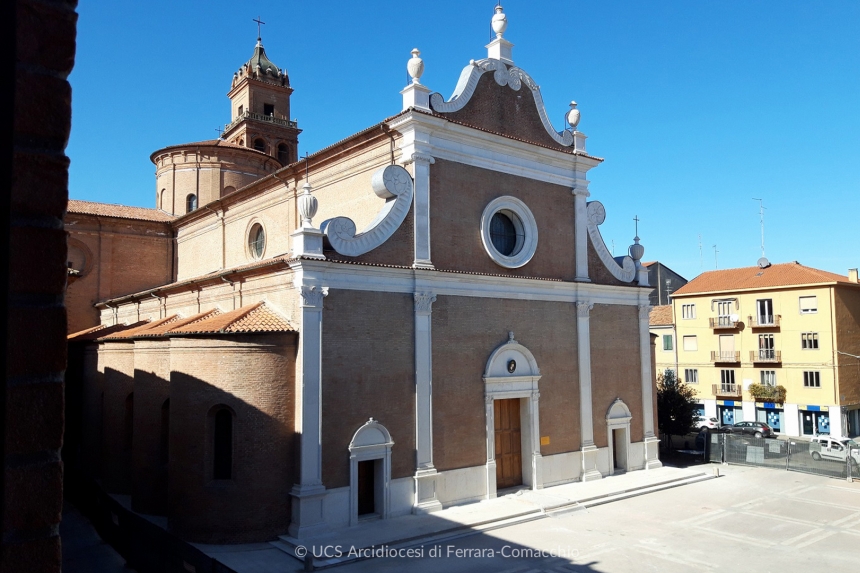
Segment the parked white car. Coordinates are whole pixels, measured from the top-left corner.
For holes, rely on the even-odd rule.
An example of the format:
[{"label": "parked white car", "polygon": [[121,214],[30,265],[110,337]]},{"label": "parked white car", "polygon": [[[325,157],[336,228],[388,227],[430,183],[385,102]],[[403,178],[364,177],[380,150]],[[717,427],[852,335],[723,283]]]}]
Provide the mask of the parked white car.
[{"label": "parked white car", "polygon": [[847,458],[849,449],[852,451],[852,457],[855,464],[860,463],[860,444],[853,440],[846,438],[835,438],[825,435],[819,435],[813,437],[810,444],[810,450],[812,458],[817,461],[823,459],[845,462]]},{"label": "parked white car", "polygon": [[717,418],[713,417],[706,417],[698,416],[694,421],[694,428],[698,431],[705,429],[712,430],[716,430],[720,428],[720,423]]}]

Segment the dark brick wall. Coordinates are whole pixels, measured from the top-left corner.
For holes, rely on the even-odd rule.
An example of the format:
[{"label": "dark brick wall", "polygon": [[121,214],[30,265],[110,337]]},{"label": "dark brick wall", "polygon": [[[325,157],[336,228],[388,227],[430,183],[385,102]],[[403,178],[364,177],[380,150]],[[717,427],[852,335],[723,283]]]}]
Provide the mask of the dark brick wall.
[{"label": "dark brick wall", "polygon": [[517,341],[533,352],[542,376],[539,382],[540,398],[540,434],[550,437],[550,445],[541,447],[541,454],[547,455],[580,450],[579,388],[575,305],[570,303],[526,301],[503,299],[439,296],[433,306],[432,323],[433,351],[433,401],[434,463],[439,470],[446,470],[486,464],[486,428],[483,373],[490,354],[507,339],[509,331],[513,331]]},{"label": "dark brick wall", "polygon": [[129,432],[133,425],[133,400],[128,400],[134,391],[134,343],[130,341],[121,342],[105,342],[102,346],[101,352],[103,356],[103,395],[102,470],[103,486],[108,493],[131,494],[132,468],[132,449],[134,434]]},{"label": "dark brick wall", "polygon": [[[168,529],[183,540],[205,543],[238,543],[267,540],[285,533],[290,521],[290,490],[295,481],[296,458],[294,425],[295,369],[297,338],[294,333],[200,338],[173,338],[170,343],[170,417],[168,509]],[[233,428],[232,480],[212,480],[213,406],[225,405],[234,413]]]},{"label": "dark brick wall", "polygon": [[324,300],[322,367],[322,445],[323,483],[329,488],[349,486],[349,444],[355,432],[372,416],[388,429],[395,443],[392,449],[392,479],[414,475],[415,468],[415,424],[414,305],[412,295],[341,290],[331,290]]},{"label": "dark brick wall", "polygon": [[58,527],[61,516],[63,469],[60,454],[63,437],[63,421],[66,318],[63,295],[66,279],[66,246],[62,220],[67,200],[68,159],[64,154],[71,127],[71,88],[66,79],[74,64],[76,25],[75,0],[19,0],[4,7],[4,53],[15,74],[14,105],[6,105],[6,132],[14,135],[4,143],[7,157],[12,157],[4,172],[4,189],[11,190],[2,196],[5,232],[9,240],[7,265],[4,275],[2,299],[6,301],[6,386],[0,406],[3,412],[2,447],[4,470],[0,485],[3,534],[0,568],[5,571],[59,571],[61,555]]}]

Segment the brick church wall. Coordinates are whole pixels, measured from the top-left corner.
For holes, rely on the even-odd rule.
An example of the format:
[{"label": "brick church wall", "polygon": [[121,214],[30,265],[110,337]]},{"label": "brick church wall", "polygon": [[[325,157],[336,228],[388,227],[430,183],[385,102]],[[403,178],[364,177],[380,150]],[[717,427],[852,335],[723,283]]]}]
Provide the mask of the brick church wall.
[{"label": "brick church wall", "polygon": [[129,403],[129,398],[134,391],[134,344],[130,342],[104,342],[100,351],[103,356],[103,391],[102,470],[103,486],[109,493],[130,494],[132,486],[132,444],[133,400]]},{"label": "brick church wall", "polygon": [[507,341],[509,331],[513,331],[517,341],[533,353],[542,374],[539,384],[540,395],[540,435],[550,437],[550,445],[540,447],[543,455],[580,450],[578,363],[577,359],[576,306],[570,303],[526,301],[503,299],[439,296],[433,306],[432,323],[433,351],[433,403],[434,463],[440,471],[486,464],[486,431],[483,375],[487,359],[498,346]]},{"label": "brick church wall", "polygon": [[631,411],[630,436],[631,442],[641,442],[644,438],[642,411],[642,399],[639,344],[638,308],[634,306],[624,306],[595,304],[590,316],[593,419],[595,446],[604,447],[608,446],[607,427],[605,421],[606,414],[616,398],[621,398]]},{"label": "brick church wall", "polygon": [[[297,453],[295,449],[294,395],[297,340],[296,334],[258,334],[233,336],[174,338],[170,340],[170,413],[168,529],[183,539],[204,543],[238,543],[271,539],[286,532],[290,519],[290,489],[296,481]],[[224,405],[233,412],[232,480],[214,480],[212,476],[214,428],[214,407]]]},{"label": "brick church wall", "polygon": [[372,416],[388,429],[395,443],[392,449],[392,479],[414,475],[415,468],[415,417],[414,304],[412,295],[404,294],[341,290],[331,290],[324,300],[322,367],[322,444],[323,482],[327,488],[349,486],[349,444],[355,432]]},{"label": "brick church wall", "polygon": [[[436,268],[494,274],[574,280],[575,276],[574,232],[575,228],[574,199],[570,188],[444,160],[437,159],[430,169],[431,202],[431,258]],[[481,215],[489,202],[501,196],[511,196],[521,199],[533,213],[538,226],[538,243],[535,255],[527,265],[518,269],[510,269],[499,266],[488,256],[481,239]]]},{"label": "brick church wall", "polygon": [[167,507],[168,478],[165,437],[163,423],[164,408],[165,402],[169,399],[170,359],[170,344],[168,339],[138,340],[134,342],[134,404],[133,435],[134,445],[132,457],[132,509],[141,513],[165,515]]}]

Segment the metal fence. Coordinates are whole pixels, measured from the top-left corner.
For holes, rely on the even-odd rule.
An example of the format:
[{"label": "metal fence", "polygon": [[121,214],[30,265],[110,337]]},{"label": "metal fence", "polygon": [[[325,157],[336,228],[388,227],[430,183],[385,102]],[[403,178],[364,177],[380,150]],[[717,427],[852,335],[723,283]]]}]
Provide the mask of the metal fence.
[{"label": "metal fence", "polygon": [[845,451],[824,451],[819,443],[791,439],[787,440],[759,438],[719,433],[712,433],[708,444],[707,459],[712,462],[758,466],[808,473],[838,478],[860,479],[860,468],[857,463],[860,459],[860,449],[849,449]]}]

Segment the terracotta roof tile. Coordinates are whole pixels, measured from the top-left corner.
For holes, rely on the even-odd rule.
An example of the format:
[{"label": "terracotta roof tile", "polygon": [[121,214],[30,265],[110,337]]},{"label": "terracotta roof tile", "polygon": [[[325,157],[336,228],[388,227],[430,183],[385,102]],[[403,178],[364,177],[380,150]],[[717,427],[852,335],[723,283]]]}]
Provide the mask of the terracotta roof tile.
[{"label": "terracotta roof tile", "polygon": [[153,209],[120,205],[69,199],[68,204],[67,211],[71,213],[95,215],[127,219],[163,222],[168,222],[177,218],[163,211]]},{"label": "terracotta roof tile", "polygon": [[80,331],[75,333],[69,334],[67,338],[69,342],[76,341],[87,341],[101,339],[114,334],[139,327],[148,324],[148,321],[140,321],[132,324],[122,324],[110,326],[105,325],[101,325]]},{"label": "terracotta roof tile", "polygon": [[258,150],[245,146],[232,143],[222,139],[216,139],[212,140],[207,140],[196,142],[192,142],[181,144],[170,145],[156,151],[151,154],[152,159],[164,152],[176,148],[203,147],[220,147],[240,150],[260,155],[273,161],[280,164],[276,158]]},{"label": "terracotta roof tile", "polygon": [[286,319],[264,302],[260,302],[232,311],[216,315],[194,323],[172,329],[166,334],[216,334],[239,333],[280,332],[292,332],[296,330]]},{"label": "terracotta roof tile", "polygon": [[672,305],[662,305],[658,306],[652,307],[649,317],[649,324],[652,326],[658,326],[673,325],[673,320]]},{"label": "terracotta roof tile", "polygon": [[186,318],[181,318],[177,317],[177,319],[169,322],[164,322],[149,329],[140,335],[146,337],[151,337],[169,335],[173,329],[177,329],[198,323],[207,319],[220,315],[221,311],[216,308],[211,310],[205,311]]},{"label": "terracotta roof tile", "polygon": [[732,269],[710,271],[703,273],[673,293],[673,297],[699,293],[765,289],[791,286],[840,283],[856,286],[856,283],[849,283],[847,276],[840,275],[802,265],[796,262],[775,264],[763,269],[757,266]]},{"label": "terracotta roof tile", "polygon": [[152,330],[164,325],[165,326],[170,325],[175,322],[180,318],[178,314],[173,315],[162,319],[146,322],[139,326],[111,335],[102,335],[100,339],[105,340],[128,339],[147,334]]}]

